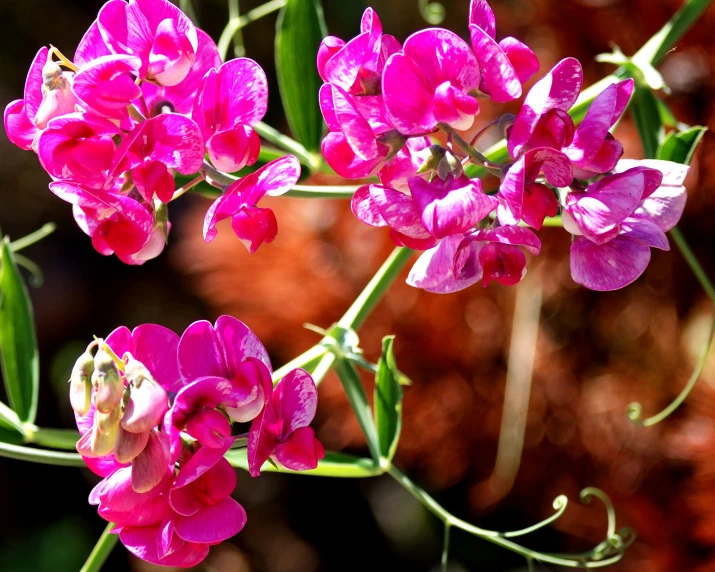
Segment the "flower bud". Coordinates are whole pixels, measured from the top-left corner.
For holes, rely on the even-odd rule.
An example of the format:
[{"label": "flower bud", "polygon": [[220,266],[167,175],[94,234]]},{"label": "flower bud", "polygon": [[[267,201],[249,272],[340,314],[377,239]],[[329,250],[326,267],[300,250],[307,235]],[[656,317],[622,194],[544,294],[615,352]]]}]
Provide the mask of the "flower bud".
[{"label": "flower bud", "polygon": [[418,174],[421,174],[436,170],[442,160],[446,155],[447,151],[443,146],[434,144],[416,154],[423,159],[422,164],[417,171]]},{"label": "flower bud", "polygon": [[106,414],[110,414],[120,403],[124,392],[124,385],[121,379],[118,369],[113,359],[101,346],[94,358],[94,371],[92,375],[92,384],[96,387],[95,400],[95,405],[98,412]]},{"label": "flower bud", "polygon": [[382,144],[388,146],[390,150],[386,158],[388,160],[395,156],[404,146],[407,140],[405,136],[397,131],[396,128],[383,133],[377,137],[377,141]]},{"label": "flower bud", "polygon": [[437,171],[438,176],[444,180],[449,174],[456,178],[462,175],[464,171],[461,162],[451,151],[447,151],[444,157],[438,162]]},{"label": "flower bud", "polygon": [[70,379],[70,390],[69,394],[71,406],[79,416],[84,416],[88,413],[91,402],[91,378],[94,368],[94,358],[88,350],[78,358],[73,367]]},{"label": "flower bud", "polygon": [[125,409],[121,424],[125,430],[134,433],[141,433],[151,430],[159,424],[168,409],[168,398],[166,392],[153,378],[150,372],[142,363],[130,356],[125,367],[125,377],[131,388],[131,395]]},{"label": "flower bud", "polygon": [[120,407],[115,407],[111,412],[107,414],[96,411],[91,439],[91,451],[97,456],[104,456],[110,454],[114,449],[117,439],[120,427],[122,412]]},{"label": "flower bud", "polygon": [[499,131],[505,138],[508,137],[509,131],[513,125],[516,119],[516,115],[510,113],[506,113],[499,118],[497,125]]},{"label": "flower bud", "polygon": [[34,121],[35,125],[40,129],[44,129],[47,125],[50,119],[75,111],[75,98],[72,92],[70,82],[71,74],[67,72],[62,72],[61,67],[49,58],[42,71],[43,80],[42,93],[43,98],[35,116]]}]

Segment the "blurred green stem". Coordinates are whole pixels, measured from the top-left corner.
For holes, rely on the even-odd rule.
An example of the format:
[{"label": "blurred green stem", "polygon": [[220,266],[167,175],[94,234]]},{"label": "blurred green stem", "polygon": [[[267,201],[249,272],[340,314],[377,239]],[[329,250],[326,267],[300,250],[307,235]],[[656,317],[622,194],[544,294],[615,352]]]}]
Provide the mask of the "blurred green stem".
[{"label": "blurred green stem", "polygon": [[[220,36],[217,46],[222,60],[226,61],[229,47],[236,33],[248,24],[282,8],[286,4],[286,0],[272,0],[247,12],[242,16],[235,18],[231,18]],[[231,8],[231,3],[228,7]]]},{"label": "blurred green stem", "polygon": [[99,572],[117,543],[119,539],[119,534],[110,534],[114,527],[114,523],[109,523],[104,530],[80,572]]},{"label": "blurred green stem", "polygon": [[[241,28],[237,28],[236,32],[233,35],[233,37],[234,57],[238,58],[245,56],[245,50]],[[239,20],[240,16],[239,0],[228,0],[229,16],[229,22]]]},{"label": "blurred green stem", "polygon": [[55,223],[47,223],[37,230],[25,236],[10,243],[10,248],[13,252],[17,252],[40,241],[54,232],[56,228]]},{"label": "blurred green stem", "polygon": [[322,156],[312,153],[301,144],[267,124],[263,122],[259,122],[253,125],[257,133],[267,141],[282,149],[288,151],[297,157],[302,164],[308,167],[313,171],[320,171],[322,162]]},{"label": "blurred green stem", "polygon": [[25,440],[27,444],[34,444],[45,447],[56,449],[75,451],[77,442],[80,437],[79,433],[75,430],[51,429],[41,428],[31,424],[27,424],[23,427],[25,436]]},{"label": "blurred green stem", "polygon": [[715,304],[715,287],[705,272],[679,228],[677,226],[670,230],[670,235],[702,287],[711,301]]},{"label": "blurred green stem", "polygon": [[0,442],[0,457],[4,457],[19,460],[43,464],[63,466],[84,467],[85,464],[80,455],[76,453],[67,453],[14,445]]}]

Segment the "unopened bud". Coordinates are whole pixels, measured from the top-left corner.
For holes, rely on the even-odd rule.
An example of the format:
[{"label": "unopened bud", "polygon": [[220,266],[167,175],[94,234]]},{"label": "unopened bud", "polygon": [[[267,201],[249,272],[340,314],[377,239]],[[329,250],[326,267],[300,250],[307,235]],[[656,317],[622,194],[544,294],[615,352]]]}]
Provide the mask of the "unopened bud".
[{"label": "unopened bud", "polygon": [[516,115],[510,113],[506,113],[499,118],[497,125],[499,131],[505,138],[508,137],[508,134],[516,119]]},{"label": "unopened bud", "polygon": [[381,95],[381,76],[377,72],[361,68],[358,74],[358,80],[362,89],[362,93],[360,95],[368,96]]},{"label": "unopened bud", "polygon": [[94,358],[94,371],[92,375],[92,384],[96,387],[95,400],[95,404],[97,411],[105,414],[109,414],[120,404],[124,391],[124,385],[116,365],[112,358],[101,346]]},{"label": "unopened bud", "polygon": [[461,162],[451,151],[447,151],[437,167],[437,174],[441,179],[445,180],[449,174],[456,178],[462,175],[464,171]]},{"label": "unopened bud", "polygon": [[421,165],[416,173],[421,174],[432,171],[436,171],[441,161],[446,155],[447,151],[444,147],[435,144],[419,152],[418,151],[418,156],[423,159],[422,165]]},{"label": "unopened bud", "polygon": [[168,409],[168,398],[166,392],[154,379],[146,367],[130,355],[125,368],[125,377],[131,389],[131,395],[125,409],[121,427],[130,432],[139,433],[151,430],[159,424]]},{"label": "unopened bud", "polygon": [[43,80],[42,91],[43,98],[34,118],[35,125],[40,129],[44,129],[52,118],[75,111],[75,99],[71,89],[71,74],[67,72],[62,72],[61,67],[49,58],[42,71]]},{"label": "unopened bud", "polygon": [[115,407],[110,413],[106,414],[97,411],[95,415],[94,424],[92,431],[91,444],[91,449],[94,454],[98,456],[104,456],[110,454],[114,449],[117,439],[120,427],[122,412],[120,407]]},{"label": "unopened bud", "polygon": [[94,370],[94,358],[88,349],[84,354],[78,358],[73,367],[70,379],[70,391],[69,393],[70,403],[75,412],[80,416],[84,416],[88,413],[91,402],[91,392],[92,386],[91,381],[91,377]]},{"label": "unopened bud", "polygon": [[407,139],[403,134],[399,133],[395,128],[382,134],[377,137],[378,142],[389,147],[390,151],[386,157],[388,160],[395,156],[404,146]]}]

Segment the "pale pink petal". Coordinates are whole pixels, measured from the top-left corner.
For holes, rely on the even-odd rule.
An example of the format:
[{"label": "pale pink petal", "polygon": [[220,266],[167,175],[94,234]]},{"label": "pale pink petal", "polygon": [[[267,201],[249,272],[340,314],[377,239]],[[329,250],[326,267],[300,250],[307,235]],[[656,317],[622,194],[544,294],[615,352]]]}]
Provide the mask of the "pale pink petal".
[{"label": "pale pink petal", "polygon": [[120,426],[119,434],[114,449],[114,455],[118,462],[123,463],[129,463],[143,451],[149,439],[150,432],[146,431],[142,433],[133,433],[126,430]]},{"label": "pale pink petal", "polygon": [[481,273],[477,273],[465,279],[456,278],[454,273],[456,252],[464,237],[463,235],[453,235],[444,239],[435,247],[423,253],[413,266],[407,279],[409,285],[435,293],[449,293],[462,290],[478,282],[481,278]]},{"label": "pale pink petal", "polygon": [[351,208],[354,215],[360,220],[366,224],[376,227],[382,227],[387,226],[387,222],[383,218],[377,204],[372,198],[370,190],[370,185],[363,185],[354,194],[351,200]]},{"label": "pale pink petal", "polygon": [[622,288],[635,281],[645,270],[650,260],[650,247],[640,240],[626,236],[619,236],[609,242],[600,246],[583,237],[575,237],[571,247],[571,274],[574,281],[592,290],[603,291],[609,291]]},{"label": "pale pink petal", "polygon": [[686,190],[684,186],[666,186],[664,185],[642,201],[634,213],[634,216],[641,218],[651,218],[663,231],[667,232],[677,225],[681,217],[684,210],[687,198]]},{"label": "pale pink petal", "polygon": [[622,227],[624,236],[640,240],[651,247],[667,251],[671,249],[664,231],[652,220],[648,218],[627,218],[623,223]]},{"label": "pale pink petal", "polygon": [[420,212],[414,199],[410,196],[390,188],[377,185],[370,185],[369,190],[372,201],[379,211],[381,216],[389,226],[401,235],[416,239],[428,239],[432,236],[422,222]]},{"label": "pale pink petal", "polygon": [[131,478],[133,490],[139,493],[144,493],[149,491],[155,487],[161,482],[165,475],[169,464],[169,453],[162,438],[156,430],[150,432],[148,443],[141,453],[132,462],[132,469]]}]

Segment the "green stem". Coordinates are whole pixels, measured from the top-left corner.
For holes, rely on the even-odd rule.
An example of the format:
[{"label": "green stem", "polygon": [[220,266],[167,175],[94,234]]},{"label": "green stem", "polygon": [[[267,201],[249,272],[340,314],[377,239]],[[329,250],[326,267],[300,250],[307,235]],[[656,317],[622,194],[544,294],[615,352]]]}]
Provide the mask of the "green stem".
[{"label": "green stem", "polygon": [[[245,56],[245,50],[243,42],[243,38],[241,28],[238,28],[234,34],[233,37],[234,56],[237,58]],[[240,17],[239,0],[228,0],[229,17],[229,21],[237,21]]]},{"label": "green stem", "polygon": [[494,169],[499,170],[498,166],[494,164],[485,156],[477,150],[459,135],[453,128],[446,124],[440,122],[439,126],[441,130],[451,136],[454,141],[469,157],[473,162],[487,169],[494,170]]},{"label": "green stem", "polygon": [[679,228],[677,226],[670,230],[670,234],[681,253],[707,295],[715,304],[715,287],[705,272],[686,240]]},{"label": "green stem", "polygon": [[310,152],[303,145],[267,124],[263,122],[259,122],[253,125],[257,133],[266,140],[280,148],[288,151],[297,157],[302,164],[308,167],[313,171],[319,171],[322,161],[321,156]]},{"label": "green stem", "polygon": [[272,377],[275,386],[285,375],[294,369],[301,368],[311,372],[316,367],[326,353],[327,348],[319,344],[317,344],[298,356],[275,371]]},{"label": "green stem", "polygon": [[230,20],[221,35],[217,45],[222,61],[225,61],[227,56],[229,47],[236,33],[246,25],[282,8],[286,3],[287,0],[273,0],[251,10],[242,16]]},{"label": "green stem", "polygon": [[10,243],[10,248],[12,252],[17,252],[40,241],[54,232],[56,228],[55,223],[47,223],[37,230],[17,240]]},{"label": "green stem", "polygon": [[76,453],[71,453],[59,452],[42,449],[38,449],[4,443],[0,443],[0,457],[4,457],[19,460],[44,464],[63,466],[84,467],[85,464],[80,455]]},{"label": "green stem", "polygon": [[338,325],[345,328],[358,329],[362,324],[410,259],[413,251],[404,247],[397,247],[392,253],[339,321]]},{"label": "green stem", "polygon": [[51,429],[41,428],[34,425],[25,425],[24,430],[26,443],[57,449],[75,451],[77,442],[80,437],[79,433],[74,430]]},{"label": "green stem", "polygon": [[[283,468],[278,468],[268,462],[261,468],[261,472],[275,472],[307,476],[313,476],[337,478],[365,478],[378,476],[384,473],[384,469],[371,459],[357,457],[341,453],[327,452],[325,458],[320,461],[316,469],[304,471],[293,471]],[[227,452],[225,457],[233,467],[239,468],[248,471],[247,449],[234,449]]]},{"label": "green stem", "polygon": [[115,525],[114,523],[109,523],[104,530],[85,563],[80,572],[99,572],[117,543],[119,539],[119,535],[115,534],[110,534]]},{"label": "green stem", "polygon": [[318,198],[341,199],[351,199],[360,186],[319,186],[295,185],[291,190],[284,195],[299,198]]},{"label": "green stem", "polygon": [[451,525],[448,523],[444,523],[443,547],[441,561],[441,572],[448,572],[448,566],[450,543],[450,537]]}]

